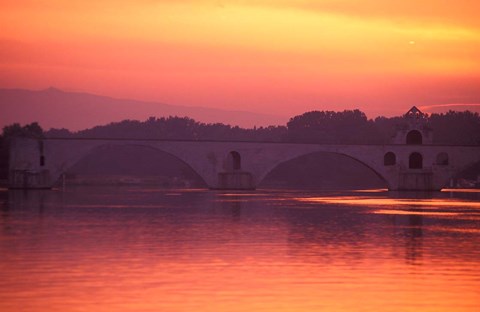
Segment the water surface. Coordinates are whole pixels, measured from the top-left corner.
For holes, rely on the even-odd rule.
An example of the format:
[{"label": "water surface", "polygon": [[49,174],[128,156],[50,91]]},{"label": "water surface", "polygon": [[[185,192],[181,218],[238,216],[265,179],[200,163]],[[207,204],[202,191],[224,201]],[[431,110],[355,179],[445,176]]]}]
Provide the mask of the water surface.
[{"label": "water surface", "polygon": [[162,190],[151,188],[84,188],[61,191],[0,191],[0,311],[420,311],[480,311],[480,193],[459,191],[436,193],[393,193],[380,190],[350,191],[293,191],[217,192],[201,190]]}]

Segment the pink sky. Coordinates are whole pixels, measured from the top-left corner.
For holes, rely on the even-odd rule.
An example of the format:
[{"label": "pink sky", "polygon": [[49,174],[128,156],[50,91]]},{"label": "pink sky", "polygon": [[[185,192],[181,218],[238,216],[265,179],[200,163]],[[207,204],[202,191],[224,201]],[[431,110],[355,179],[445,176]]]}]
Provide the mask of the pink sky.
[{"label": "pink sky", "polygon": [[464,0],[452,1],[409,0],[398,2],[367,0],[322,0],[318,1],[268,0],[247,1],[169,0],[165,1],[145,0],[65,1],[18,0],[3,1],[0,16],[0,88],[43,89],[52,86],[66,90],[87,92],[115,97],[154,101],[177,105],[200,106],[291,116],[311,110],[338,110],[359,108],[370,117],[400,115],[414,105],[433,111],[453,109],[480,109],[480,43],[480,2]]}]

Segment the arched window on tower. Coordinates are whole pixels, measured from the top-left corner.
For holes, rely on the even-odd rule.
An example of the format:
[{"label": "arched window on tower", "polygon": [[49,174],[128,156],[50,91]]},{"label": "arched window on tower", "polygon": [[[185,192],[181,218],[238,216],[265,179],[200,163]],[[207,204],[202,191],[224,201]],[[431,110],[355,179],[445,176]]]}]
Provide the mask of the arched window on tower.
[{"label": "arched window on tower", "polygon": [[417,130],[413,130],[409,132],[408,133],[406,137],[406,144],[411,145],[421,145],[423,141],[422,134]]},{"label": "arched window on tower", "polygon": [[423,157],[420,153],[416,152],[413,153],[409,155],[409,168],[412,169],[422,169],[423,167]]},{"label": "arched window on tower", "polygon": [[396,155],[392,152],[387,152],[384,156],[384,165],[387,166],[392,166],[396,164]]}]

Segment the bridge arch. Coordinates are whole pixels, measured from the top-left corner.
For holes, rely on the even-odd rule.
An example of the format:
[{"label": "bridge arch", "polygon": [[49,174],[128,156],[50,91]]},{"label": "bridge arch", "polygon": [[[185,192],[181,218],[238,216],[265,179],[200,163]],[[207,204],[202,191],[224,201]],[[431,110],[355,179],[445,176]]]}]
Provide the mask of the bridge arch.
[{"label": "bridge arch", "polygon": [[152,151],[156,153],[162,153],[170,156],[175,159],[181,163],[191,171],[205,187],[207,187],[207,183],[204,177],[190,164],[188,162],[177,155],[167,150],[154,146],[147,144],[135,144],[130,142],[126,143],[116,142],[110,142],[106,143],[101,143],[90,147],[86,149],[75,157],[63,165],[61,171],[59,171],[56,178],[54,178],[54,184],[58,184],[59,181],[64,173],[68,172],[72,168],[83,160],[92,155],[93,155],[102,149],[106,147],[132,147],[141,151],[141,149],[148,150]]},{"label": "bridge arch", "polygon": [[303,154],[288,157],[274,164],[266,171],[262,174],[257,177],[257,185],[260,185],[270,173],[280,166],[290,161],[310,155],[323,153],[327,154],[340,155],[350,159],[361,165],[369,170],[377,176],[383,183],[387,188],[391,188],[391,184],[385,176],[369,164],[353,156],[346,153],[330,151],[324,151],[320,150],[316,151],[307,152]]},{"label": "bridge arch", "polygon": [[456,169],[446,176],[444,178],[442,182],[442,188],[451,186],[450,183],[452,180],[454,181],[461,177],[470,179],[474,180],[479,177],[472,176],[468,176],[468,172],[471,171],[479,173],[480,171],[480,157],[479,159],[466,163]]}]

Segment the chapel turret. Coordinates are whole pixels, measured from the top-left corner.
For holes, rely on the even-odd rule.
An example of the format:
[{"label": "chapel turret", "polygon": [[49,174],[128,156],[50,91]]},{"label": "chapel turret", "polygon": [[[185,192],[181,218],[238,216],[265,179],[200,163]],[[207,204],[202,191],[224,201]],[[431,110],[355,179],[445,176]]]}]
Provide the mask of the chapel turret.
[{"label": "chapel turret", "polygon": [[397,131],[392,143],[396,144],[419,145],[426,144],[432,144],[433,138],[432,130],[429,125],[428,115],[422,112],[414,105],[403,117],[402,121],[397,127]]}]

